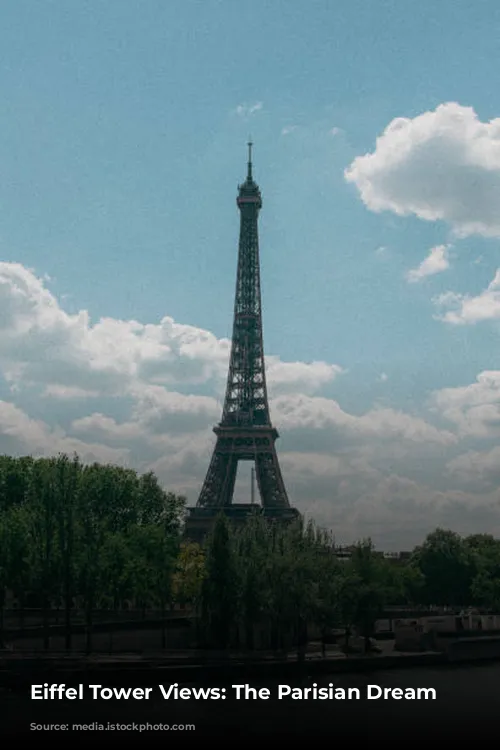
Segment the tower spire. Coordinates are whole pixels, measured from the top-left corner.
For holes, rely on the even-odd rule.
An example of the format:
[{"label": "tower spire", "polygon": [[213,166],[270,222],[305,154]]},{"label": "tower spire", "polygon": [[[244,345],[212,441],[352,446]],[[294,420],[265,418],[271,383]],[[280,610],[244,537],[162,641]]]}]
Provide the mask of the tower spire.
[{"label": "tower spire", "polygon": [[247,144],[248,148],[248,165],[247,178],[248,182],[253,180],[252,173],[252,150],[253,144],[251,136],[249,136],[249,139]]}]

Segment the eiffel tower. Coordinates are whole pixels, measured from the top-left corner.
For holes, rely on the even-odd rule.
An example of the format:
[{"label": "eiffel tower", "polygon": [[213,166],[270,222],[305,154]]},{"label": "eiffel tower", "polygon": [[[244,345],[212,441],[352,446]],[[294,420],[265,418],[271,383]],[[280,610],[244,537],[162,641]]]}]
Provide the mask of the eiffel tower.
[{"label": "eiffel tower", "polygon": [[[217,439],[208,471],[196,507],[190,509],[186,524],[186,536],[196,541],[201,541],[211,526],[217,514],[222,511],[233,521],[242,522],[252,513],[259,512],[269,519],[286,522],[299,517],[298,511],[290,506],[276,452],[275,442],[279,435],[271,423],[267,392],[264,357],[261,298],[258,229],[258,217],[262,204],[261,193],[252,176],[252,143],[248,142],[247,180],[238,187],[237,205],[240,212],[240,232],[232,343],[225,399],[221,422],[213,429]],[[234,488],[239,461],[253,461],[261,505],[233,503]]]}]

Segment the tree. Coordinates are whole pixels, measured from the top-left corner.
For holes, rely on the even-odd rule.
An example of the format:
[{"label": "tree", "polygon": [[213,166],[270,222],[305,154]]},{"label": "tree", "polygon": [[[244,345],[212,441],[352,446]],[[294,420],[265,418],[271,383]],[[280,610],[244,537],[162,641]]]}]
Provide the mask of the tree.
[{"label": "tree", "polygon": [[22,602],[24,593],[30,585],[31,576],[30,559],[29,521],[25,506],[11,505],[8,510],[0,513],[0,648],[2,643],[3,613],[7,589],[11,590],[14,595]]},{"label": "tree", "polygon": [[165,618],[166,605],[172,600],[172,579],[179,549],[178,538],[170,533],[168,529],[162,524],[157,525],[150,524],[132,526],[128,534],[131,564],[128,569],[134,595],[141,604],[144,612],[147,605],[159,605],[162,615],[162,648],[166,647]]},{"label": "tree", "polygon": [[345,564],[343,580],[341,580],[339,593],[341,610],[347,627],[346,644],[348,648],[348,635],[352,624],[358,628],[365,641],[365,651],[370,650],[370,637],[373,633],[375,621],[380,615],[387,601],[390,590],[390,574],[387,562],[376,553],[370,540],[364,540],[354,546],[350,560]]},{"label": "tree", "polygon": [[224,515],[220,514],[217,518],[213,529],[208,540],[205,568],[206,574],[203,580],[201,596],[201,606],[202,622],[210,645],[214,645],[220,649],[226,649],[229,645],[237,618],[240,590],[240,583],[233,545],[233,541],[228,522]]},{"label": "tree", "polygon": [[[132,594],[133,587],[130,574],[131,550],[126,536],[123,532],[109,533],[104,537],[100,555],[98,570],[97,593],[96,600],[99,605],[112,610],[114,615],[119,608],[123,606],[125,599]],[[112,651],[113,635],[113,627],[110,623],[109,640],[109,650]]]},{"label": "tree", "polygon": [[318,556],[319,546],[317,542],[314,524],[310,522],[306,525],[301,521],[293,524],[286,530],[285,541],[287,550],[285,558],[288,570],[288,580],[289,610],[295,627],[299,661],[303,661],[305,657],[305,652],[309,637],[309,625],[318,620],[319,586],[319,578],[320,568],[318,564]]},{"label": "tree", "polygon": [[[98,464],[82,468],[81,477],[81,490],[78,496],[78,512],[81,545],[78,561],[79,587],[84,602],[86,637],[86,650],[89,654],[92,649],[93,612],[99,596],[100,573],[106,537],[121,524],[116,521],[121,518],[120,509],[115,506],[116,490],[113,486],[113,480],[118,476],[106,467],[102,470]],[[109,508],[109,515],[104,511]]]},{"label": "tree", "polygon": [[464,541],[465,546],[470,552],[472,563],[471,602],[495,611],[500,611],[500,541],[488,534],[477,534],[466,537]]},{"label": "tree", "polygon": [[58,570],[60,569],[56,541],[56,514],[54,484],[53,459],[38,459],[33,465],[30,474],[27,492],[27,502],[29,510],[29,521],[32,544],[31,550],[32,554],[31,565],[34,576],[33,582],[36,590],[39,594],[42,611],[43,635],[44,650],[48,650],[50,645],[49,628],[49,612],[54,598],[58,592]]},{"label": "tree", "polygon": [[236,552],[241,592],[239,617],[243,632],[246,647],[249,651],[253,651],[255,647],[255,628],[263,618],[263,614],[269,606],[270,594],[266,572],[270,555],[270,530],[268,525],[260,516],[252,515],[236,536]]},{"label": "tree", "polygon": [[414,563],[408,564],[400,565],[391,565],[387,567],[387,577],[388,589],[387,594],[388,602],[393,605],[419,605],[422,600],[422,594],[425,584],[425,579],[420,569]]},{"label": "tree", "polygon": [[264,608],[264,614],[271,627],[271,637],[273,648],[283,650],[290,636],[294,636],[298,649],[298,659],[303,660],[309,636],[309,624],[316,624],[325,628],[327,622],[333,620],[333,574],[336,564],[333,554],[331,540],[328,535],[316,529],[312,522],[306,525],[300,520],[287,527],[276,525],[268,536],[269,542],[265,557],[266,561],[265,568],[268,586],[262,588],[261,596]]},{"label": "tree", "polygon": [[199,544],[192,542],[184,542],[180,546],[175,568],[172,578],[172,592],[175,601],[183,605],[191,604],[196,611],[199,602],[205,570],[205,554],[203,549]]},{"label": "tree", "polygon": [[51,463],[50,468],[54,473],[54,481],[55,509],[57,520],[57,534],[60,566],[59,579],[61,586],[60,592],[64,602],[65,620],[65,644],[66,650],[71,650],[72,640],[71,614],[73,605],[73,583],[76,571],[75,546],[75,535],[76,511],[78,500],[77,496],[80,488],[81,470],[81,464],[76,454],[71,461],[66,455],[60,455],[55,461]]},{"label": "tree", "polygon": [[474,573],[473,558],[470,548],[457,533],[438,528],[427,536],[422,546],[416,548],[412,557],[412,563],[416,565],[424,576],[425,582],[422,593],[425,605],[462,605],[468,602]]},{"label": "tree", "polygon": [[0,456],[0,512],[13,506],[20,507],[26,500],[30,478],[30,474],[35,461],[32,457],[26,457],[16,458],[8,456]]},{"label": "tree", "polygon": [[112,608],[122,606],[124,599],[134,593],[146,604],[155,604],[164,609],[171,596],[171,583],[178,551],[185,498],[165,491],[151,472],[141,476],[131,469],[97,464],[83,467],[77,456],[60,455],[52,458],[13,458],[0,455],[0,608],[2,612],[6,588],[11,589],[23,605],[28,592],[42,609],[44,647],[49,648],[49,624],[53,607],[64,601],[66,648],[71,648],[71,612],[73,604],[83,601],[87,631],[87,649],[91,650],[91,635],[94,609],[97,604]]}]

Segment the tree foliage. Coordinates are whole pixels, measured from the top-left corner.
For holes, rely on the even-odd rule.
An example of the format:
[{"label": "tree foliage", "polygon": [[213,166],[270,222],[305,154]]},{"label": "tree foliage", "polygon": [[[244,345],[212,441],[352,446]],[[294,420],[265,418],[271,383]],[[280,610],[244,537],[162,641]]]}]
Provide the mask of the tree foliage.
[{"label": "tree foliage", "polygon": [[[163,489],[153,473],[144,474],[110,465],[83,465],[77,457],[62,455],[52,458],[0,457],[0,647],[7,591],[16,598],[21,611],[28,606],[40,608],[46,648],[50,646],[49,613],[62,607],[66,629],[66,648],[71,649],[73,612],[77,609],[85,614],[88,651],[92,649],[93,614],[97,608],[116,611],[130,607],[165,611],[177,603],[198,617],[200,642],[222,650],[232,646],[251,650],[266,644],[269,648],[286,650],[292,645],[305,646],[311,626],[325,635],[333,628],[344,627],[348,635],[355,628],[367,641],[386,606],[475,606],[500,611],[500,541],[485,533],[466,537],[440,528],[429,534],[406,563],[396,565],[379,554],[368,539],[353,546],[349,558],[340,560],[332,535],[300,520],[288,526],[268,522],[256,513],[243,526],[233,527],[222,513],[203,546],[182,538],[185,499]],[[165,627],[161,639],[166,644]]]},{"label": "tree foliage", "polygon": [[60,456],[40,459],[0,457],[0,610],[3,611],[7,589],[17,599],[21,607],[28,605],[41,608],[45,634],[45,647],[49,646],[49,611],[63,606],[65,613],[67,649],[71,647],[71,612],[77,606],[86,612],[87,647],[90,651],[93,614],[96,607],[119,609],[130,599],[142,606],[164,608],[172,598],[171,582],[178,555],[185,499],[163,490],[152,472],[141,476],[134,471],[110,465],[83,465],[77,457]]}]

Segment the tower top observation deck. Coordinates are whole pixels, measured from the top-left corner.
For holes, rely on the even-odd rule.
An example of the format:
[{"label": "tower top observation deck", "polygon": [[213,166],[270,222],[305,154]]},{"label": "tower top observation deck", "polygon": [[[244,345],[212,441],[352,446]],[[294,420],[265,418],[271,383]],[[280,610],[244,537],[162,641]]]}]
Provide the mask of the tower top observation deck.
[{"label": "tower top observation deck", "polygon": [[260,190],[253,178],[252,169],[252,151],[253,143],[249,139],[248,146],[247,176],[245,182],[239,185],[238,188],[239,194],[237,198],[237,204],[240,209],[250,205],[256,207],[258,211],[262,206],[262,200]]}]

